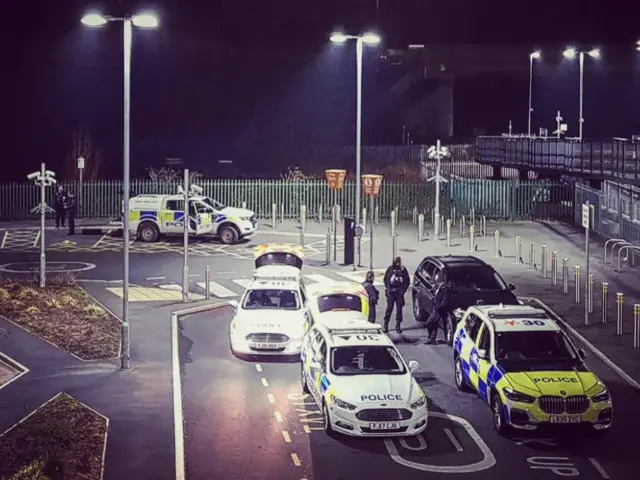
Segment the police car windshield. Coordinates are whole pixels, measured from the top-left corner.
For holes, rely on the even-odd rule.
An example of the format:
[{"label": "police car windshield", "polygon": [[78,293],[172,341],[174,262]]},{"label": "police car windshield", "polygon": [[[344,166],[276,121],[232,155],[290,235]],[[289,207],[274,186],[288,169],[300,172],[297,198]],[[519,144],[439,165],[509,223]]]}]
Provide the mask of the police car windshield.
[{"label": "police car windshield", "polygon": [[343,294],[331,294],[318,297],[318,306],[319,312],[335,311],[339,310],[346,311],[362,311],[362,301],[359,295]]},{"label": "police car windshield", "polygon": [[557,369],[558,364],[565,367],[567,363],[574,364],[581,363],[579,357],[562,332],[556,331],[523,331],[518,332],[498,332],[495,339],[496,351],[496,360],[508,371],[545,371]]},{"label": "police car windshield", "polygon": [[212,199],[213,198],[207,197],[203,197],[203,201],[212,207],[217,210],[220,210],[226,208],[226,206],[219,202]]},{"label": "police car windshield", "polygon": [[332,349],[331,368],[331,372],[336,375],[401,375],[407,373],[404,365],[395,349],[384,346],[349,346],[347,347],[340,347]]},{"label": "police car windshield", "polygon": [[465,265],[458,268],[448,268],[446,274],[448,282],[458,287],[474,289],[475,290],[506,290],[508,287],[502,278],[490,267],[482,265],[475,266]]},{"label": "police car windshield", "polygon": [[300,308],[297,292],[292,290],[272,289],[260,289],[256,290],[250,290],[247,294],[242,308],[249,310],[270,309],[297,310]]}]

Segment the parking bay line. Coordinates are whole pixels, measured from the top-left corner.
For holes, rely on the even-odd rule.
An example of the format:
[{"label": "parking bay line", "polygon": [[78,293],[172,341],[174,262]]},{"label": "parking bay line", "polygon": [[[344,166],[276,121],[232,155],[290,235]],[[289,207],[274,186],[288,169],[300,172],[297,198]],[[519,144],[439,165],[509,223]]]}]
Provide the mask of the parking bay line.
[{"label": "parking bay line", "polygon": [[462,452],[463,448],[456,438],[452,431],[448,428],[444,428],[444,430],[447,436],[458,452]]},{"label": "parking bay line", "polygon": [[606,472],[602,466],[595,458],[591,457],[587,458],[590,462],[598,472],[604,479],[609,479],[611,478],[607,472]]},{"label": "parking bay line", "polygon": [[[208,291],[215,296],[221,298],[226,298],[238,296],[238,294],[218,283],[213,281],[209,281]],[[201,288],[207,292],[207,286],[206,282],[197,282],[196,284]]]},{"label": "parking bay line", "polygon": [[3,236],[2,241],[0,245],[0,249],[4,249],[5,247],[6,242],[9,234],[9,231],[5,231]]}]

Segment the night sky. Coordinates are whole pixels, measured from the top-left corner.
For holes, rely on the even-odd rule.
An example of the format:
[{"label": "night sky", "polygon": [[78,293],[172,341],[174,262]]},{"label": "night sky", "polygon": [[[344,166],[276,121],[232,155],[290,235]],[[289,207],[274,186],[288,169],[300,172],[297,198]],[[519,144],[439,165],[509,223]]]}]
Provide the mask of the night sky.
[{"label": "night sky", "polygon": [[[383,36],[383,45],[365,50],[363,144],[389,144],[401,142],[402,121],[391,111],[390,88],[404,73],[401,68],[391,69],[378,61],[382,51],[416,44],[492,44],[555,48],[536,69],[534,84],[535,123],[552,128],[556,109],[561,109],[567,121],[577,117],[577,67],[560,62],[562,45],[571,44],[583,49],[601,45],[603,58],[585,69],[585,136],[629,136],[640,131],[640,70],[635,67],[640,58],[633,45],[640,35],[639,11],[630,2],[489,0],[218,0],[94,1],[66,0],[3,0],[0,4],[1,73],[2,180],[20,180],[43,160],[63,178],[75,174],[69,164],[73,156],[74,132],[83,131],[100,156],[100,178],[121,177],[122,147],[122,25],[114,22],[99,29],[88,29],[79,22],[85,12],[95,10],[116,16],[150,9],[160,17],[159,30],[134,29],[132,80],[132,175],[141,177],[148,166],[162,166],[167,157],[181,157],[187,167],[220,176],[217,160],[233,159],[238,168],[233,174],[277,175],[297,158],[290,152],[352,144],[355,127],[355,67],[353,42],[341,47],[329,45],[328,36],[335,29],[357,34],[371,29]],[[478,130],[499,135],[512,119],[516,130],[525,131],[528,87],[528,59],[524,56],[522,75],[491,73],[463,79],[455,84],[454,117],[454,140],[468,140]],[[618,72],[603,68],[614,57]]]}]

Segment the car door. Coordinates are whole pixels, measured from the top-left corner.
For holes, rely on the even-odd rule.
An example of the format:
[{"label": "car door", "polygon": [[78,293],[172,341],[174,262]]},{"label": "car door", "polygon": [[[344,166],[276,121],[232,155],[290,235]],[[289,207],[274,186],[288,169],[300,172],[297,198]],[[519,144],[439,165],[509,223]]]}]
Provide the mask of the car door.
[{"label": "car door", "polygon": [[183,232],[184,201],[178,200],[166,200],[166,210],[168,213],[166,220],[163,224],[164,233],[175,234]]},{"label": "car door", "polygon": [[321,407],[322,401],[322,394],[321,390],[322,384],[322,378],[325,372],[326,348],[326,343],[322,334],[318,331],[312,340],[311,347],[311,359],[309,363],[307,382],[309,389],[317,404]]},{"label": "car door", "polygon": [[195,222],[190,222],[195,224],[195,231],[196,235],[212,234],[213,226],[212,220],[213,216],[213,210],[205,203],[199,200],[192,200],[190,203],[190,209],[195,217]]},{"label": "car door", "polygon": [[464,373],[470,384],[474,389],[478,390],[478,370],[477,372],[478,361],[476,344],[479,332],[482,326],[482,320],[476,315],[471,313],[466,316],[464,328],[465,332],[460,351]]},{"label": "car door", "polygon": [[427,269],[429,275],[427,279],[427,283],[428,287],[425,291],[425,305],[424,309],[430,313],[433,311],[434,306],[435,302],[435,298],[437,291],[437,287],[435,281],[436,276],[443,274],[441,270],[436,264],[432,263]]},{"label": "car door", "polygon": [[430,279],[431,273],[436,266],[426,258],[417,269],[415,273],[412,287],[413,293],[413,297],[415,300],[417,306],[423,311],[430,311],[428,302],[429,298],[428,291],[430,287]]},{"label": "car door", "polygon": [[[472,362],[475,361],[478,375],[477,391],[481,398],[488,402],[490,389],[494,385],[489,374],[493,362],[492,360],[493,348],[492,344],[493,340],[492,332],[487,323],[483,321],[476,341],[476,355],[472,355]],[[477,352],[484,351],[486,358],[481,358]]]}]

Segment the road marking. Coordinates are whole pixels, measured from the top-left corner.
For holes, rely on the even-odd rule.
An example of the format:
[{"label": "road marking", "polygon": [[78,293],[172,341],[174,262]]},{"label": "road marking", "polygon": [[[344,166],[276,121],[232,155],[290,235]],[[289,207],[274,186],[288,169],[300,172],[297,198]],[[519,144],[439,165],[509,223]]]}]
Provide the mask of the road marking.
[{"label": "road marking", "polygon": [[283,430],[282,433],[285,443],[291,443],[291,438],[289,434],[286,430]]},{"label": "road marking", "polygon": [[[162,302],[171,301],[177,301],[182,300],[182,294],[181,289],[177,290],[163,289],[151,287],[129,287],[129,302],[149,302],[158,301]],[[123,287],[108,287],[106,290],[123,299]],[[204,296],[198,294],[190,293],[189,296],[192,300],[199,300],[204,299]]]},{"label": "road marking", "polygon": [[6,248],[5,247],[5,246],[9,233],[8,231],[5,231],[3,236],[2,241],[0,245],[0,249]]},{"label": "road marking", "polygon": [[199,277],[202,275],[198,274],[189,274],[188,277]]},{"label": "road marking", "polygon": [[267,396],[269,403],[274,404],[275,404],[275,399],[274,395],[269,393]]},{"label": "road marking", "polygon": [[308,434],[311,434],[312,431],[324,431],[324,427],[315,427],[307,425],[302,425],[303,427],[303,431]]},{"label": "road marking", "polygon": [[109,234],[104,234],[97,240],[91,248],[96,248],[108,235]]},{"label": "road marking", "polygon": [[265,386],[265,388],[269,386],[268,382],[266,378],[261,378],[261,382],[263,386],[264,388]]},{"label": "road marking", "polygon": [[233,282],[241,286],[242,288],[247,289],[249,286],[251,282],[251,280],[249,279],[234,279]]},{"label": "road marking", "polygon": [[589,460],[596,469],[604,479],[609,479],[611,478],[598,461],[594,458],[589,456]]},{"label": "road marking", "polygon": [[167,278],[163,276],[159,276],[161,277],[147,277],[146,280],[154,281],[157,280],[164,280]]},{"label": "road marking", "polygon": [[[225,298],[238,296],[238,294],[228,289],[222,285],[213,281],[209,281],[208,291],[216,297]],[[198,286],[206,291],[207,287],[205,282],[196,282]]]},{"label": "road marking", "polygon": [[158,285],[158,288],[165,290],[182,292],[182,286],[174,283],[170,284]]},{"label": "road marking", "polygon": [[171,342],[172,354],[173,406],[174,420],[174,431],[176,480],[185,480],[185,461],[184,438],[183,416],[182,395],[182,385],[180,375],[180,368],[178,332],[178,316],[174,313],[172,316],[172,338]]},{"label": "road marking", "polygon": [[276,410],[274,413],[274,417],[278,423],[283,423],[283,418],[280,412]]},{"label": "road marking", "polygon": [[301,462],[297,454],[295,453],[291,453],[291,458],[293,462],[293,463],[296,467],[300,467],[301,466]]},{"label": "road marking", "polygon": [[444,430],[446,434],[458,452],[462,452],[463,448],[450,429],[446,428],[444,428]]},{"label": "road marking", "polygon": [[303,276],[313,281],[314,282],[321,284],[332,284],[336,283],[336,280],[321,274],[308,274]]},{"label": "road marking", "polygon": [[255,364],[255,367],[258,372],[262,372],[263,370],[262,366],[259,364]]},{"label": "road marking", "polygon": [[35,238],[33,245],[33,247],[37,247],[37,245],[41,235],[41,231],[38,231]]},{"label": "road marking", "polygon": [[5,354],[0,351],[0,357],[4,358],[6,362],[2,362],[12,370],[15,372],[15,375],[10,379],[1,385],[0,386],[0,390],[6,387],[13,382],[17,380],[21,377],[30,372],[30,370],[26,367],[17,361]]}]

